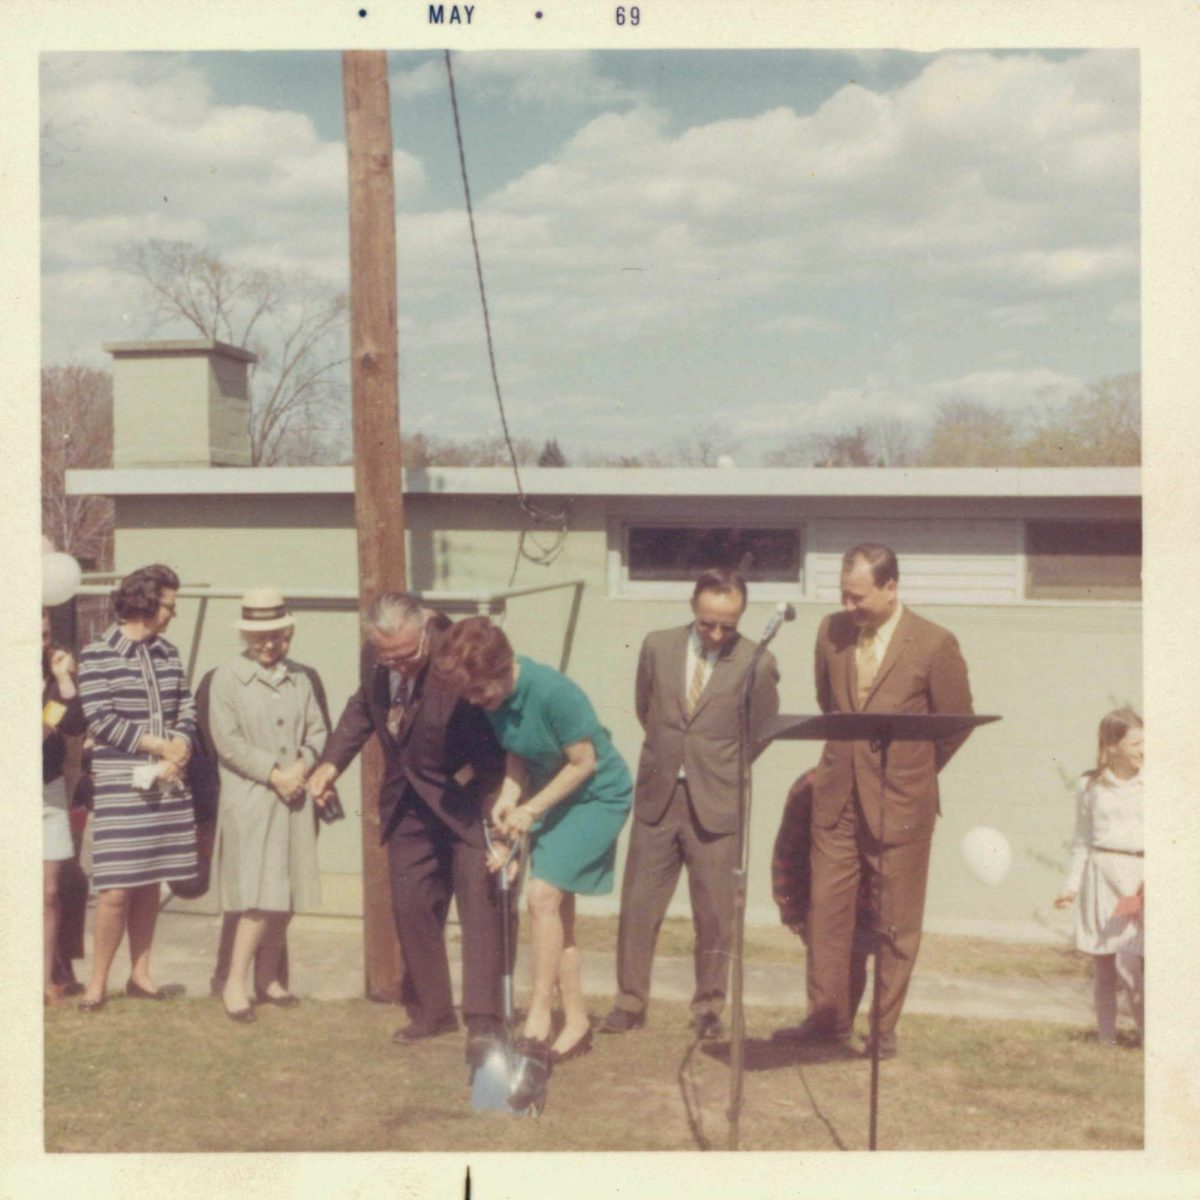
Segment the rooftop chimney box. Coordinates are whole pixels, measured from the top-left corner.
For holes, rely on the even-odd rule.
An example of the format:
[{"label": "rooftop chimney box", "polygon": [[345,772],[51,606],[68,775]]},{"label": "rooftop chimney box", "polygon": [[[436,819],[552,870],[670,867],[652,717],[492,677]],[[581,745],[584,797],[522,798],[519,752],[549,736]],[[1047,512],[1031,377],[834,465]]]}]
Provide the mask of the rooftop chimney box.
[{"label": "rooftop chimney box", "polygon": [[212,339],[107,343],[102,348],[114,358],[114,467],[250,466],[250,415],[248,367],[257,360],[253,353]]}]

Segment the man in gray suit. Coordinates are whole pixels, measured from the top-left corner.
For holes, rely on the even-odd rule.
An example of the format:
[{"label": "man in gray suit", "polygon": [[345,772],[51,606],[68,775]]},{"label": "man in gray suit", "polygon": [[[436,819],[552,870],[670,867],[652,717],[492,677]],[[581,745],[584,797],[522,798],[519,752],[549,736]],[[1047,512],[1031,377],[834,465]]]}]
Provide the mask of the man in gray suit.
[{"label": "man in gray suit", "polygon": [[[699,1037],[708,1041],[726,1036],[720,1017],[727,988],[734,906],[733,873],[737,865],[739,698],[755,646],[736,632],[748,598],[744,581],[733,571],[715,569],[704,572],[694,585],[692,624],[651,633],[643,641],[636,682],[636,713],[645,733],[636,782],[633,828],[624,869],[617,952],[618,992],[614,1006],[598,1026],[603,1033],[623,1033],[644,1025],[656,938],[682,868],[686,864],[695,933],[695,991],[692,1003],[693,1024]],[[778,712],[778,668],[769,652],[759,664],[751,706],[754,723]]]}]

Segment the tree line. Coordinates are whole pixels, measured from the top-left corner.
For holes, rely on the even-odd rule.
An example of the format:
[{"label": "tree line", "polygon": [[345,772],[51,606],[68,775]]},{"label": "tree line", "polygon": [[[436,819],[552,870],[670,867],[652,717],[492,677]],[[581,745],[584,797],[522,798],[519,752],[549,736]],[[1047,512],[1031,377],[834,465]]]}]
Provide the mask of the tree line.
[{"label": "tree line", "polygon": [[[554,438],[505,440],[500,436],[452,438],[416,430],[403,434],[404,466],[412,468],[517,466],[622,468],[750,466],[781,467],[956,467],[1137,465],[1141,457],[1140,374],[1104,378],[1063,402],[1037,402],[1018,412],[962,397],[943,400],[925,424],[890,417],[855,423],[838,430],[792,437],[748,462],[732,429],[718,421],[699,424],[667,444],[639,449],[571,451]],[[190,325],[198,335],[232,344],[258,356],[251,370],[250,462],[257,466],[349,463],[347,358],[349,303],[345,293],[309,275],[230,264],[217,253],[182,242],[151,241],[124,246],[118,261],[143,283],[151,336],[164,326]],[[44,367],[41,377],[43,530],[57,545],[99,570],[111,565],[112,504],[101,497],[67,497],[62,481],[66,469],[110,466],[112,453],[112,381],[109,372],[71,364]]]}]

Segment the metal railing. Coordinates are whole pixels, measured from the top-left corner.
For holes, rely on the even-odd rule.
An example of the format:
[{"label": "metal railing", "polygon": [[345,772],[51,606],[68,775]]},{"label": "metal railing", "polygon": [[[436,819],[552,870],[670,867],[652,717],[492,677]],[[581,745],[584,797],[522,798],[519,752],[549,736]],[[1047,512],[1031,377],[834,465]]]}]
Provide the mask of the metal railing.
[{"label": "metal railing", "polygon": [[[563,641],[559,670],[566,673],[575,634],[585,581],[576,578],[557,582],[493,591],[415,591],[411,593],[431,607],[445,610],[503,617],[509,600],[567,588],[574,589]],[[195,582],[183,582],[177,592],[177,596],[199,599],[199,605],[187,665],[188,684],[193,682],[209,600],[240,599],[247,588]],[[361,599],[356,589],[307,589],[285,590],[285,596],[291,606],[300,611],[357,611]],[[114,573],[86,574],[76,596],[107,596],[122,576]]]}]

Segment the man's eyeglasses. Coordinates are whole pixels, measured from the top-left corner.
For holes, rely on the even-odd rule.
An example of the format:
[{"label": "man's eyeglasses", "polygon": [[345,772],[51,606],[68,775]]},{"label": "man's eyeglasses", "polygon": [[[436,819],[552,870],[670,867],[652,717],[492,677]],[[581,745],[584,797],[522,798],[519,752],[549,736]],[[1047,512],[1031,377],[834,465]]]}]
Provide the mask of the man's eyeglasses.
[{"label": "man's eyeglasses", "polygon": [[420,661],[425,651],[427,632],[423,628],[421,638],[415,650],[402,654],[378,655],[377,660],[382,665],[392,668],[412,665]]},{"label": "man's eyeglasses", "polygon": [[737,631],[737,622],[731,622],[709,621],[697,620],[696,623],[697,628],[708,633],[714,632],[719,630],[729,634]]},{"label": "man's eyeglasses", "polygon": [[176,606],[174,602],[170,603],[160,602],[159,608],[165,610],[173,616],[176,615]]}]

